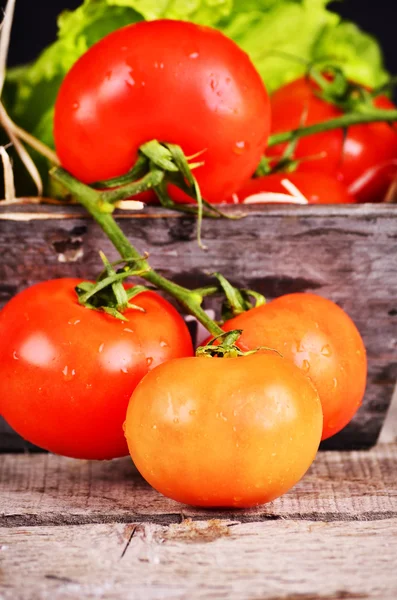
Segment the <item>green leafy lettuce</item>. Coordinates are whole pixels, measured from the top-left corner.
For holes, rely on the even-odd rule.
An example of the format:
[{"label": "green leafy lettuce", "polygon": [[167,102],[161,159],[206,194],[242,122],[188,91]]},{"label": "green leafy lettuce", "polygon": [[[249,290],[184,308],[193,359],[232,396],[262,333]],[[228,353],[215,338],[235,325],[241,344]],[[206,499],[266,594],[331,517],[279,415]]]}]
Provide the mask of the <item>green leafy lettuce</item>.
[{"label": "green leafy lettuce", "polygon": [[74,11],[67,11],[61,14],[58,20],[58,38],[35,62],[25,67],[11,70],[8,77],[5,100],[12,116],[18,123],[49,145],[53,146],[52,124],[55,99],[62,80],[75,61],[92,45],[110,32],[122,26],[145,19],[170,18],[187,20],[216,27],[236,41],[250,56],[270,91],[303,74],[308,63],[315,61],[331,62],[344,68],[348,76],[370,86],[380,85],[388,79],[383,67],[381,51],[376,41],[352,23],[344,22],[338,16],[327,9],[328,0],[85,0],[81,6]]}]

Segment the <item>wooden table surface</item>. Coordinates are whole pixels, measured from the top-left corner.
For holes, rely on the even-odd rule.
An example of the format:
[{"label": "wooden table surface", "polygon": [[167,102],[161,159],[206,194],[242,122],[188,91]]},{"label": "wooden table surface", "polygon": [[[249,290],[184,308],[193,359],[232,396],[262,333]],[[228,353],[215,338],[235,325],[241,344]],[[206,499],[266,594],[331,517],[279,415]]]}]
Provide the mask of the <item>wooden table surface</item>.
[{"label": "wooden table surface", "polygon": [[0,455],[0,600],[75,599],[196,599],[331,600],[375,598],[381,600],[397,600],[397,444],[383,444],[368,452],[321,452],[307,475],[290,493],[268,505],[247,511],[207,511],[190,508],[165,498],[150,488],[134,469],[129,459],[101,463],[67,459],[45,454]]}]

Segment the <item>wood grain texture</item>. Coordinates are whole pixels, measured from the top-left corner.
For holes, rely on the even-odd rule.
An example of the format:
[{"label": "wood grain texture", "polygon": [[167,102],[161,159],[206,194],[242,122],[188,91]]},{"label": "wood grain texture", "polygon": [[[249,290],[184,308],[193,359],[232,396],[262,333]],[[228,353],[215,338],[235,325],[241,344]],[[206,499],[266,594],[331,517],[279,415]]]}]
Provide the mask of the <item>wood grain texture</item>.
[{"label": "wood grain texture", "polygon": [[[393,205],[270,207],[243,207],[248,216],[239,220],[205,220],[204,239],[210,250],[206,252],[199,250],[195,238],[195,223],[191,218],[160,210],[148,210],[144,213],[124,212],[118,215],[122,227],[141,252],[149,251],[152,264],[165,275],[192,288],[208,283],[208,272],[220,271],[235,284],[260,291],[270,298],[294,291],[312,291],[331,298],[349,313],[361,331],[368,351],[369,365],[368,386],[363,406],[353,421],[343,432],[325,443],[328,448],[363,448],[372,446],[378,437],[392,394],[397,374],[397,206]],[[99,268],[98,250],[103,249],[110,259],[116,258],[116,254],[97,226],[77,207],[14,206],[0,208],[0,305],[25,287],[47,278],[71,276],[93,277]],[[13,438],[0,423],[0,449],[10,448],[10,443],[23,449],[24,443]]]},{"label": "wood grain texture", "polygon": [[197,600],[287,600],[394,600],[397,596],[397,445],[386,445],[368,452],[322,452],[309,473],[293,491],[265,507],[249,511],[217,512],[195,510],[165,499],[146,485],[127,460],[99,463],[60,458],[52,455],[3,455],[0,460],[0,600]]},{"label": "wood grain texture", "polygon": [[287,600],[394,600],[397,596],[397,519],[378,522],[328,523],[290,521],[243,524],[229,522],[230,528],[217,522],[185,523],[167,526],[134,523],[98,525],[0,529],[1,546],[0,597],[4,600],[82,600],[95,599],[118,600]]},{"label": "wood grain texture", "polygon": [[211,511],[184,506],[164,497],[153,490],[136,471],[129,458],[107,462],[81,461],[64,458],[49,454],[23,455],[0,455],[0,526],[16,527],[66,525],[120,522],[149,522],[164,525],[181,522],[184,518],[205,519],[217,518],[244,521],[290,520],[333,521],[379,520],[397,518],[397,445],[385,445],[368,452],[320,452],[310,470],[299,484],[289,493],[269,504],[246,511]]}]

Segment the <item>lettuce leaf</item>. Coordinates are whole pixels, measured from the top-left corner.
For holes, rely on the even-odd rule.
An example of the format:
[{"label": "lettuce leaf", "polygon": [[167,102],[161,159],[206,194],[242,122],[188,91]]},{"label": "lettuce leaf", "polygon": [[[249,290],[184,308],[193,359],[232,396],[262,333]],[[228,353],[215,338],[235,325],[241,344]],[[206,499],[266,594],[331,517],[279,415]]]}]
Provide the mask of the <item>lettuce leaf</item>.
[{"label": "lettuce leaf", "polygon": [[313,48],[313,59],[317,61],[340,66],[348,78],[371,87],[380,86],[389,80],[389,75],[384,67],[382,51],[374,37],[362,31],[353,23],[345,21],[340,23],[335,27],[327,26]]},{"label": "lettuce leaf", "polygon": [[339,22],[339,16],[326,10],[327,0],[305,0],[300,2],[260,2],[270,6],[269,10],[243,12],[234,14],[228,22],[220,26],[224,33],[236,41],[238,45],[248,53],[262,77],[269,91],[273,91],[282,85],[302,75],[313,58],[313,48],[326,27],[331,28]]},{"label": "lettuce leaf", "polygon": [[376,41],[353,24],[340,21],[340,17],[327,9],[328,0],[85,0],[77,10],[63,12],[58,19],[58,38],[30,65],[9,71],[4,98],[11,115],[19,124],[49,145],[53,146],[52,124],[54,104],[59,87],[66,73],[78,58],[92,45],[110,32],[122,26],[140,21],[161,18],[178,18],[216,27],[236,41],[250,56],[270,91],[303,74],[309,62],[329,58],[344,68],[348,76],[369,86],[376,86],[388,78],[383,66],[382,53]]}]

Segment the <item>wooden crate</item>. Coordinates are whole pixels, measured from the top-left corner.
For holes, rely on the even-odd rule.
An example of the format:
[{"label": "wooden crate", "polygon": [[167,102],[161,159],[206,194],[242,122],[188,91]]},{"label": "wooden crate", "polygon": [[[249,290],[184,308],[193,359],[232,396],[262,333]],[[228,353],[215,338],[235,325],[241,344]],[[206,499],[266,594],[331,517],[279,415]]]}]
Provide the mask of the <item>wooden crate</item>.
[{"label": "wooden crate", "polygon": [[[246,217],[240,220],[205,220],[203,238],[209,249],[206,253],[197,247],[194,219],[160,209],[147,209],[143,212],[124,212],[117,215],[122,228],[141,252],[149,252],[152,265],[166,276],[189,287],[198,287],[209,283],[208,273],[219,270],[236,285],[257,290],[269,298],[292,292],[311,291],[332,299],[345,309],[356,323],[364,339],[369,359],[368,385],[363,405],[350,425],[323,446],[334,449],[358,449],[372,447],[378,438],[391,398],[397,374],[397,205],[344,205],[338,206],[244,206]],[[44,279],[69,276],[89,278],[96,274],[100,266],[98,252],[101,248],[111,260],[118,256],[97,225],[78,206],[16,205],[10,207],[0,206],[0,306],[22,289]],[[0,450],[21,450],[28,446],[0,421]]]}]

